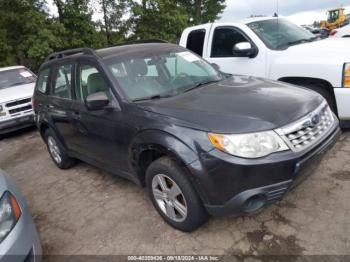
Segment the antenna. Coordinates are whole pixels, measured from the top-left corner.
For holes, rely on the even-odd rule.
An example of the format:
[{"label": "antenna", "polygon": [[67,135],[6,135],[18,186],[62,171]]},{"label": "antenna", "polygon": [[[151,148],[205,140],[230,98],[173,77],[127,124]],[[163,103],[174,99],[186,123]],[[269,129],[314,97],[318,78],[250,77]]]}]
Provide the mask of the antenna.
[{"label": "antenna", "polygon": [[279,15],[279,0],[276,0],[276,11],[273,16],[273,17],[277,17],[278,19]]}]

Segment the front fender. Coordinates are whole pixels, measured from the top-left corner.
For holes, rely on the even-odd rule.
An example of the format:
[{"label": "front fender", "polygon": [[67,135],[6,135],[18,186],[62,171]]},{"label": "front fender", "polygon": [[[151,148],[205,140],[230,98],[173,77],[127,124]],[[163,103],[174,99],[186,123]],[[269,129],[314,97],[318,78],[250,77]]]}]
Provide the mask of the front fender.
[{"label": "front fender", "polygon": [[[289,77],[308,78],[318,79],[326,81],[330,83],[334,87],[340,87],[342,83],[342,65],[338,60],[332,59],[326,59],[320,54],[316,57],[309,57],[307,54],[303,57],[297,54],[293,54],[293,56],[285,54],[287,56],[276,56],[271,60],[268,78],[276,80],[283,78]],[[286,51],[282,52],[285,53]]]},{"label": "front fender", "polygon": [[[146,130],[139,133],[134,139],[131,145],[129,155],[130,153],[131,165],[134,169],[133,175],[138,176],[134,178],[142,183],[138,167],[139,162],[139,158],[144,151],[149,150],[157,150],[173,158],[181,164],[188,167],[190,181],[204,203],[208,202],[206,195],[198,181],[197,172],[193,172],[195,168],[192,166],[198,167],[200,161],[198,156],[202,153],[212,148],[213,147],[206,143],[207,139],[205,133],[200,131],[190,130],[179,132],[183,135],[176,136],[167,132],[159,130]],[[192,140],[191,137],[196,138],[196,142]]]}]

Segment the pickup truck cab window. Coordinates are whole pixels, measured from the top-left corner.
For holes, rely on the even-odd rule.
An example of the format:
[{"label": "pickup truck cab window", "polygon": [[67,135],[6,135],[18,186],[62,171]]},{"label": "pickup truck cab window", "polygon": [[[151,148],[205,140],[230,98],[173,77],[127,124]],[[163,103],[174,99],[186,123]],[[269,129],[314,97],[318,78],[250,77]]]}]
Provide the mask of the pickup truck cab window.
[{"label": "pickup truck cab window", "polygon": [[187,45],[186,47],[190,50],[196,53],[201,56],[203,55],[203,51],[205,36],[206,32],[205,29],[198,29],[200,30],[195,30],[189,33],[187,41]]},{"label": "pickup truck cab window", "polygon": [[246,42],[250,42],[242,33],[237,30],[233,28],[225,27],[219,27],[215,29],[213,38],[212,45],[211,57],[233,57],[237,56],[233,53],[233,48],[237,43]]},{"label": "pickup truck cab window", "polygon": [[71,72],[72,68],[72,64],[68,64],[66,65],[62,65],[58,67],[54,70],[54,75],[53,79],[52,86],[51,94],[56,97],[68,99],[71,98],[71,79],[72,75]]}]

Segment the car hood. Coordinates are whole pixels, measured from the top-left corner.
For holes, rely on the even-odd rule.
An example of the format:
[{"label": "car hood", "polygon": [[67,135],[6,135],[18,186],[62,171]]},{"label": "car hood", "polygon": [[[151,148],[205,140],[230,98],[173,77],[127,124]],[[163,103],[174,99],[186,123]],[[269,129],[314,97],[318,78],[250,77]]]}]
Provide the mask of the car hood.
[{"label": "car hood", "polygon": [[3,103],[23,98],[32,97],[34,91],[35,83],[29,83],[31,84],[27,84],[15,86],[3,89],[0,89],[0,104]]},{"label": "car hood", "polygon": [[274,129],[290,123],[304,116],[321,104],[323,98],[315,92],[285,84],[264,79],[245,76],[233,76],[220,82],[200,87],[185,93],[169,98],[148,101],[143,104],[145,110],[181,120],[193,127],[200,127],[204,130],[219,133],[239,133],[260,131]]},{"label": "car hood", "polygon": [[342,64],[350,61],[349,39],[343,38],[336,38],[330,37],[330,38],[292,46],[283,52],[283,56],[287,56],[290,58],[298,59],[298,62],[301,56],[305,61],[305,58],[310,58],[316,59],[317,64],[323,62],[329,64],[336,63]]}]

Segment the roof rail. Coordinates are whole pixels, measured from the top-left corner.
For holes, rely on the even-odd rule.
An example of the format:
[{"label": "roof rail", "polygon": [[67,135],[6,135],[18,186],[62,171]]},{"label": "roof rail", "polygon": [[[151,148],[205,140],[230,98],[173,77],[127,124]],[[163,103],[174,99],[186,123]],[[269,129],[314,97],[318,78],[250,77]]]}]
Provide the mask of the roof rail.
[{"label": "roof rail", "polygon": [[127,45],[138,44],[155,43],[168,43],[167,41],[159,39],[146,39],[144,40],[137,40],[125,42],[114,45],[108,46],[111,47],[122,46]]},{"label": "roof rail", "polygon": [[46,58],[44,62],[56,59],[64,58],[63,57],[72,55],[80,53],[84,54],[89,55],[97,56],[96,51],[90,48],[78,48],[74,49],[70,49],[58,52],[53,53]]}]

